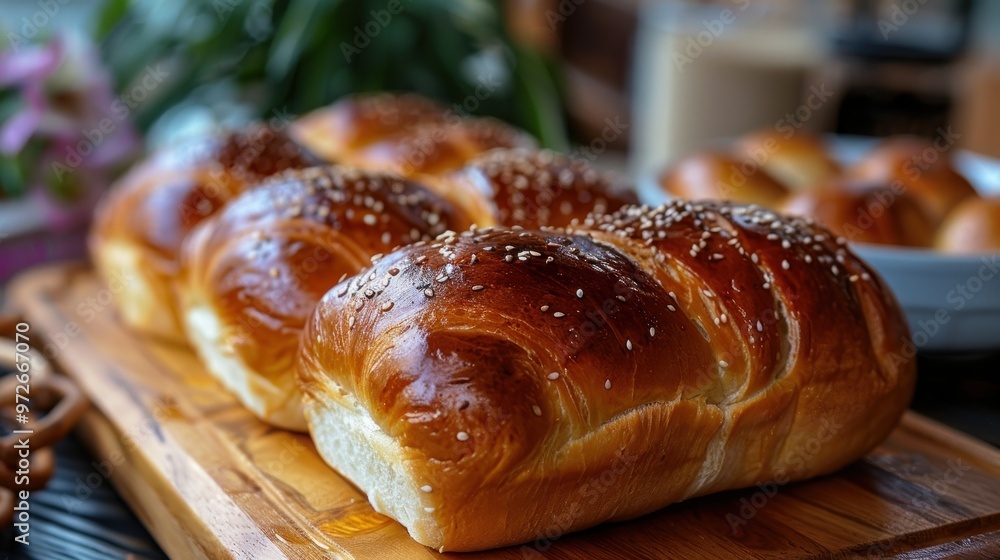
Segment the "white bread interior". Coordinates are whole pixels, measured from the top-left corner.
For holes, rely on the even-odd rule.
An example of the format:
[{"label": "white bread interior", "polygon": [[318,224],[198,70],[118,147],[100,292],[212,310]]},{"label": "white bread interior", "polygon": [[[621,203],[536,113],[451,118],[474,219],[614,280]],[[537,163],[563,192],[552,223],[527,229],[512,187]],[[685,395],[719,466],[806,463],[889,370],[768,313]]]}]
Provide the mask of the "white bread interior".
[{"label": "white bread interior", "polygon": [[183,330],[171,304],[175,298],[170,286],[145,257],[141,249],[128,242],[105,240],[93,254],[97,262],[97,268],[114,294],[118,310],[127,325],[144,333],[177,343],[184,343]]},{"label": "white bread interior", "polygon": [[259,418],[269,423],[289,430],[306,431],[307,427],[301,404],[301,393],[294,381],[293,374],[286,377],[293,381],[286,386],[277,386],[270,380],[256,373],[227,349],[222,326],[211,309],[203,305],[194,304],[182,306],[186,310],[184,317],[189,341],[206,364],[206,369],[228,389],[235,394],[244,405]]},{"label": "white bread interior", "polygon": [[340,390],[326,392],[336,398],[304,396],[303,403],[306,417],[310,419],[311,435],[321,456],[342,475],[367,494],[369,501],[375,510],[396,519],[405,526],[413,539],[429,548],[441,549],[444,543],[442,531],[435,518],[429,494],[420,489],[422,484],[416,480],[410,468],[412,463],[398,441],[388,435],[377,426],[368,413],[353,397]]}]

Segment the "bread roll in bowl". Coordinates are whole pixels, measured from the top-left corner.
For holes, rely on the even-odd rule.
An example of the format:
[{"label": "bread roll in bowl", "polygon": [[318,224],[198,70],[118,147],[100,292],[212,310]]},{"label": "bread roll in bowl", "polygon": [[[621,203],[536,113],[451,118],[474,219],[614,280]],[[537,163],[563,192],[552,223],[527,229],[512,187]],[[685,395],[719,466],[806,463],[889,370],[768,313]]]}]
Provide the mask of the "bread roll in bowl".
[{"label": "bread roll in bowl", "polygon": [[976,191],[965,177],[954,168],[947,145],[943,148],[927,140],[915,137],[903,136],[888,139],[870,152],[860,161],[846,170],[849,178],[871,183],[881,183],[898,188],[905,188],[937,227],[951,210],[966,198],[978,196]]},{"label": "bread roll in bowl", "polygon": [[[375,509],[400,521],[417,541],[439,550],[469,551],[527,542],[558,528],[560,535],[606,521],[631,519],[682,499],[788,476],[794,480],[829,473],[860,457],[888,435],[906,408],[913,389],[915,364],[906,352],[908,335],[901,311],[884,284],[833,235],[800,219],[787,219],[755,207],[678,201],[658,208],[632,207],[590,221],[575,231],[502,229],[472,231],[395,251],[326,293],[303,332],[298,369],[310,431],[322,457],[367,494]],[[587,488],[599,482],[604,493],[579,508]],[[373,285],[383,289],[368,298]]]},{"label": "bread roll in bowl", "polygon": [[780,208],[783,213],[811,218],[828,228],[837,235],[854,242],[917,247],[926,247],[930,245],[934,235],[934,223],[910,193],[904,189],[856,182],[843,179],[837,179],[817,188],[792,195]]},{"label": "bread roll in bowl", "polygon": [[840,171],[840,166],[833,160],[821,138],[817,135],[801,130],[792,132],[791,135],[772,129],[766,129],[749,134],[741,138],[734,148],[733,153],[744,160],[754,162],[772,177],[792,191],[799,191],[814,188],[837,175]]},{"label": "bread roll in bowl", "polygon": [[935,248],[950,253],[990,253],[1000,251],[1000,197],[989,198],[968,198],[951,211],[938,231],[935,241]]},{"label": "bread roll in bowl", "polygon": [[338,163],[351,163],[355,152],[369,145],[426,123],[444,123],[447,115],[445,107],[434,101],[416,94],[377,93],[348,96],[329,106],[318,109],[299,118],[291,124],[290,133],[293,138],[327,161]]},{"label": "bread roll in bowl", "polygon": [[98,272],[106,278],[123,275],[127,278],[117,299],[119,312],[127,325],[143,332],[176,342],[184,342],[183,332],[174,307],[173,283],[177,273],[179,253],[183,240],[196,225],[219,209],[226,201],[262,179],[282,170],[305,167],[312,164],[311,158],[282,132],[259,124],[244,130],[156,154],[130,171],[114,186],[98,207],[89,240],[90,252]]},{"label": "bread roll in bowl", "polygon": [[[299,332],[321,296],[345,275],[352,275],[394,247],[421,240],[427,240],[449,229],[467,229],[472,222],[447,202],[420,185],[395,176],[340,167],[320,167],[281,174],[230,202],[224,210],[198,227],[184,246],[182,279],[177,288],[189,339],[210,372],[240,398],[244,405],[264,421],[289,429],[305,430],[300,399],[293,372]],[[373,283],[369,287],[373,296],[383,288]]]},{"label": "bread roll in bowl", "polygon": [[592,212],[605,213],[616,210],[624,205],[638,202],[633,190],[615,176],[595,168],[584,161],[546,150],[496,149],[479,156],[457,171],[428,181],[441,194],[466,206],[472,214],[491,216],[490,222],[480,221],[480,225],[505,224],[533,228],[548,226],[567,226],[584,219]]},{"label": "bread roll in bowl", "polygon": [[758,205],[771,208],[778,207],[788,194],[788,189],[772,177],[759,166],[726,154],[711,152],[703,152],[685,158],[668,168],[659,178],[659,184],[664,191],[673,197],[693,200],[702,199],[725,200]]}]

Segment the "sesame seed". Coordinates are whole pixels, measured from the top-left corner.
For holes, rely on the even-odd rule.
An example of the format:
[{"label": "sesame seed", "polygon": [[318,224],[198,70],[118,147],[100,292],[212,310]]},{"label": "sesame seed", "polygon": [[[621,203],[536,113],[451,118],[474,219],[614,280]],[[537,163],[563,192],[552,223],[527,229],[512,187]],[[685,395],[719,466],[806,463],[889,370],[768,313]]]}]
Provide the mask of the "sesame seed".
[{"label": "sesame seed", "polygon": [[392,276],[394,276],[398,275],[399,271],[399,269],[394,267],[390,269],[389,269],[388,273]]},{"label": "sesame seed", "polygon": [[550,263],[554,261],[554,257],[548,256],[545,261],[546,264]]},{"label": "sesame seed", "polygon": [[856,274],[849,276],[849,280],[852,282],[856,282],[861,278]]},{"label": "sesame seed", "polygon": [[349,328],[353,328],[353,327],[355,324],[356,320],[354,316],[351,316],[349,319]]},{"label": "sesame seed", "polygon": [[727,315],[723,313],[723,314],[720,315],[720,319],[723,324],[727,323]]},{"label": "sesame seed", "polygon": [[533,411],[536,416],[542,416],[542,412],[541,408],[537,405],[533,405],[532,408]]},{"label": "sesame seed", "polygon": [[549,310],[550,306],[548,305],[544,305],[539,309],[543,312],[547,312]]},{"label": "sesame seed", "polygon": [[432,488],[430,485],[425,485],[421,487],[421,491],[425,492],[426,493],[431,493],[433,489]]},{"label": "sesame seed", "polygon": [[649,331],[650,337],[656,336],[655,335],[655,329],[654,327],[650,327]]},{"label": "sesame seed", "polygon": [[584,294],[583,290],[582,289],[578,289],[576,292],[577,297],[581,299],[583,298]]},{"label": "sesame seed", "polygon": [[616,298],[617,299],[620,301],[625,302],[626,300],[626,298],[625,297],[621,295],[617,295]]},{"label": "sesame seed", "polygon": [[565,313],[561,312],[557,312],[553,313],[553,316],[557,318],[561,318],[565,316]]},{"label": "sesame seed", "polygon": [[834,266],[831,266],[831,270],[834,275],[838,275],[839,273],[838,267],[836,265],[832,265]]},{"label": "sesame seed", "polygon": [[759,332],[762,332],[763,330],[763,326],[761,322],[761,321],[758,320],[756,324],[756,327]]},{"label": "sesame seed", "polygon": [[393,306],[394,302],[390,301],[382,304],[381,309],[381,311],[385,312],[390,310]]},{"label": "sesame seed", "polygon": [[782,243],[782,248],[786,249],[790,249],[791,245],[789,241],[787,240],[783,240]]},{"label": "sesame seed", "polygon": [[610,379],[607,379],[605,383],[605,388],[606,390],[610,390],[611,386],[611,383]]},{"label": "sesame seed", "polygon": [[464,431],[460,431],[456,434],[456,438],[460,441],[466,441],[469,439],[469,435],[465,432]]},{"label": "sesame seed", "polygon": [[486,288],[482,285],[476,285],[472,287],[473,292],[474,291],[480,291]]},{"label": "sesame seed", "polygon": [[424,507],[424,511],[428,513],[431,513],[435,511],[435,508],[433,507]]},{"label": "sesame seed", "polygon": [[559,378],[560,374],[557,372],[552,372],[547,375],[548,380],[556,380]]},{"label": "sesame seed", "polygon": [[509,263],[513,261],[514,258],[513,255],[507,255],[505,256],[504,260]]},{"label": "sesame seed", "polygon": [[784,270],[789,270],[790,266],[787,260],[783,260],[781,264],[781,265]]},{"label": "sesame seed", "polygon": [[719,365],[723,368],[727,368],[729,367],[729,363],[724,360],[720,360],[719,363]]},{"label": "sesame seed", "polygon": [[372,214],[366,214],[363,219],[364,223],[371,226],[371,225],[375,225],[376,221],[376,217]]},{"label": "sesame seed", "polygon": [[669,311],[674,312],[676,311],[676,309],[673,305],[669,305],[668,303],[667,307]]},{"label": "sesame seed", "polygon": [[426,288],[424,291],[424,295],[428,298],[433,298],[435,294],[432,288]]},{"label": "sesame seed", "polygon": [[505,250],[510,251],[515,249],[515,247],[511,245],[507,245],[506,247],[505,245]]},{"label": "sesame seed", "polygon": [[626,344],[627,351],[628,350],[630,351],[634,348],[630,339],[627,339]]}]

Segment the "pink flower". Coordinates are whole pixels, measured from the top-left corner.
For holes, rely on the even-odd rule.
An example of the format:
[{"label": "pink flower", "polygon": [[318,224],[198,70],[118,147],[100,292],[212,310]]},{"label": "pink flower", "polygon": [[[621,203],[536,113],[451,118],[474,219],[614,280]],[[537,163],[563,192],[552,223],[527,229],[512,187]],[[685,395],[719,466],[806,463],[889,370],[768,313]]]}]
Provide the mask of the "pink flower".
[{"label": "pink flower", "polygon": [[0,128],[0,151],[12,155],[19,152],[42,124],[46,109],[44,88],[45,84],[63,61],[63,42],[57,38],[47,44],[33,47],[23,52],[15,52],[11,50],[0,52],[0,87],[20,87],[26,107]]}]

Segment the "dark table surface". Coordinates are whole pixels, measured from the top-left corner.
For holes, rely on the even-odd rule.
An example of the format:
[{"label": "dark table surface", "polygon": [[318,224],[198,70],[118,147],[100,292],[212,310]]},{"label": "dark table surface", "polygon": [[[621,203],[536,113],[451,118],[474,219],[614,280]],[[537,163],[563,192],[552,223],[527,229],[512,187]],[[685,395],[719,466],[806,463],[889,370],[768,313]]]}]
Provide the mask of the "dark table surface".
[{"label": "dark table surface", "polygon": [[[32,492],[30,545],[26,547],[13,541],[14,531],[8,527],[3,537],[3,554],[12,559],[103,560],[117,558],[166,558],[149,534],[109,484],[99,485],[84,501],[76,498],[86,494],[85,483],[79,476],[92,471],[90,454],[77,438],[71,436],[57,446],[58,466],[56,474],[45,491]],[[959,356],[923,356],[919,358],[917,390],[912,407],[919,412],[1000,448],[1000,353],[987,355]]]}]

